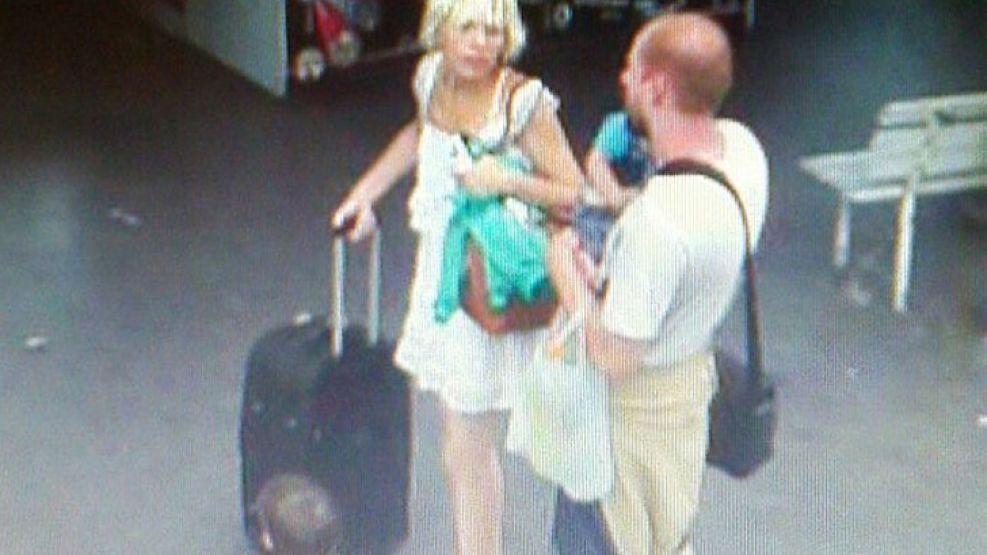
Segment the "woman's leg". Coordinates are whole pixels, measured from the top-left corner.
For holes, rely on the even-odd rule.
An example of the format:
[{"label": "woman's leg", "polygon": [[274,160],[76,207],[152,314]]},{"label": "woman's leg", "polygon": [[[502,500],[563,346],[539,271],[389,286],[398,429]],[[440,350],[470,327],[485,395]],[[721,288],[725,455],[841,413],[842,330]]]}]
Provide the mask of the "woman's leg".
[{"label": "woman's leg", "polygon": [[456,549],[456,555],[502,555],[502,518],[504,503],[504,479],[501,465],[499,443],[500,413],[491,412],[474,415],[466,415],[444,407],[443,462],[446,481],[453,514]]}]

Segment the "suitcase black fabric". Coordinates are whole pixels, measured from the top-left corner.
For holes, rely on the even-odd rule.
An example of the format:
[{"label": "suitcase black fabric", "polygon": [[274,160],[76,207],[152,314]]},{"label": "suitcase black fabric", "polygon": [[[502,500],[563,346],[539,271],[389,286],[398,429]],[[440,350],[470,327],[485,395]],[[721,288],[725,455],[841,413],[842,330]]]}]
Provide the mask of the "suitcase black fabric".
[{"label": "suitcase black fabric", "polygon": [[410,476],[410,403],[408,378],[393,366],[391,346],[383,343],[368,347],[364,329],[349,327],[343,333],[343,353],[337,360],[330,351],[330,332],[324,317],[307,324],[276,329],[259,339],[249,356],[244,384],[240,436],[244,517],[248,536],[256,541],[256,523],[250,509],[265,481],[281,473],[290,472],[310,476],[330,493],[341,510],[341,532],[348,552],[363,554],[389,554],[408,535],[407,499]]}]

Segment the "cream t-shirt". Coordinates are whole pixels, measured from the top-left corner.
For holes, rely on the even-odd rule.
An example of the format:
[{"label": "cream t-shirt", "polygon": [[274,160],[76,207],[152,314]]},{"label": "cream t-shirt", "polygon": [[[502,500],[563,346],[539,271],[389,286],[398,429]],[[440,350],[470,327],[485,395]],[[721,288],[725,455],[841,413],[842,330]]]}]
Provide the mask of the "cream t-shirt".
[{"label": "cream t-shirt", "polygon": [[[745,250],[743,223],[733,196],[719,183],[705,176],[692,175],[660,176],[652,177],[638,198],[625,209],[612,231],[604,261],[608,283],[602,309],[603,324],[611,332],[631,339],[647,341],[652,345],[645,357],[645,364],[653,366],[667,366],[712,346],[715,333],[730,307],[742,273]],[[714,166],[729,179],[739,193],[752,228],[755,246],[765,219],[768,194],[768,172],[766,156],[759,142],[747,127],[735,121],[723,119],[717,122],[724,146],[724,158]]]}]

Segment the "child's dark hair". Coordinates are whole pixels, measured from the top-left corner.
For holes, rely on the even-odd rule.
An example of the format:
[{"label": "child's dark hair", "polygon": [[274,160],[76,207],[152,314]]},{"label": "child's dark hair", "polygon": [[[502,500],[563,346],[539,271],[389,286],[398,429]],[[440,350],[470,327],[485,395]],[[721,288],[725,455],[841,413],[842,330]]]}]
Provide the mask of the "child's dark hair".
[{"label": "child's dark hair", "polygon": [[257,518],[257,543],[263,553],[271,555],[329,555],[340,553],[340,527],[338,510],[326,490],[306,476],[295,474],[279,474],[265,482],[259,493],[253,509]]}]

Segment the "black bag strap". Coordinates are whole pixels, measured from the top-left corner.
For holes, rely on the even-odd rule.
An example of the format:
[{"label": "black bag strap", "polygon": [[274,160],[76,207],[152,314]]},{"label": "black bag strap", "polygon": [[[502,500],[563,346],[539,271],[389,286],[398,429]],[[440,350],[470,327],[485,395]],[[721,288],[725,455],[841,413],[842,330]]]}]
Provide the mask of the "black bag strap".
[{"label": "black bag strap", "polygon": [[517,94],[523,87],[534,80],[532,77],[525,76],[521,76],[511,87],[508,93],[505,107],[506,113],[505,115],[507,123],[505,127],[504,135],[501,142],[505,142],[512,133],[516,131],[514,117],[515,105]]},{"label": "black bag strap", "polygon": [[[493,149],[495,151],[508,148],[508,140],[515,128],[515,124],[513,116],[516,96],[518,91],[525,85],[534,80],[534,78],[525,76],[521,76],[516,82],[512,83],[506,97],[498,98],[496,102],[503,102],[504,106],[506,123],[504,127],[503,135],[499,138]],[[460,133],[459,135],[464,144],[468,146],[473,144],[473,137],[466,133]],[[475,159],[480,154],[470,150],[471,156]],[[502,78],[507,79],[507,74]]]},{"label": "black bag strap", "polygon": [[676,159],[667,163],[659,170],[658,175],[701,175],[709,178],[720,184],[731,193],[739,209],[745,231],[745,252],[746,294],[747,350],[748,366],[756,383],[763,384],[764,374],[761,328],[756,281],[757,274],[753,253],[753,237],[746,210],[737,190],[723,173],[706,163],[691,159]]},{"label": "black bag strap", "polygon": [[[521,89],[529,83],[534,81],[534,78],[524,75],[520,75],[515,82],[512,83],[505,99],[498,99],[498,102],[503,101],[504,105],[506,123],[503,134],[499,139],[495,149],[502,150],[508,148],[511,140],[517,138],[516,122],[514,120],[515,105],[517,94]],[[513,76],[504,76],[505,80]]]}]

